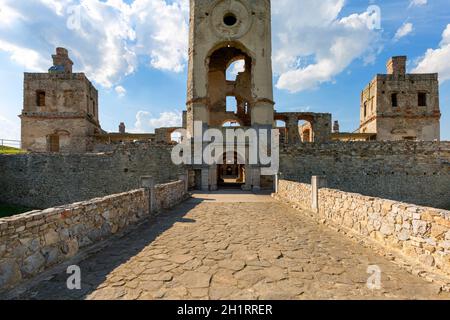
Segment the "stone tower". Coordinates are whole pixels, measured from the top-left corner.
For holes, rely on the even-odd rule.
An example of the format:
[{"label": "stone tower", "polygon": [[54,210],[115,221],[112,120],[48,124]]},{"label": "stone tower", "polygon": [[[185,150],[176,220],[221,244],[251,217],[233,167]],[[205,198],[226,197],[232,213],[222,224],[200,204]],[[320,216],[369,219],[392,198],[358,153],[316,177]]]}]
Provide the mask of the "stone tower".
[{"label": "stone tower", "polygon": [[24,73],[24,106],[20,116],[22,128],[21,132],[22,148],[29,151],[40,152],[57,152],[82,153],[92,150],[93,135],[102,132],[99,122],[98,107],[98,92],[86,77],[84,73],[72,73],[73,64],[66,49],[57,47],[56,54],[52,56],[54,65],[49,69],[48,73]]},{"label": "stone tower", "polygon": [[[271,47],[271,11],[270,0],[190,0],[190,32],[187,113],[187,129],[192,133],[193,121],[202,121],[205,127],[221,127],[226,122],[234,122],[244,127],[272,127],[274,120],[274,110],[272,76]],[[234,79],[227,79],[227,70],[235,61],[240,61],[243,68]],[[235,100],[235,110],[230,110],[227,102]]]},{"label": "stone tower", "polygon": [[[221,128],[226,124],[248,128],[263,129],[272,129],[274,122],[274,112],[271,43],[271,0],[190,0],[189,70],[188,75],[186,126],[189,133],[193,136],[195,123],[201,122],[204,128]],[[195,168],[199,175],[202,190],[215,190],[225,176],[235,176],[237,182],[241,182],[244,189],[259,190],[261,185],[261,168],[253,165],[227,165],[219,166],[203,166]],[[236,153],[236,163],[245,156]],[[235,66],[239,67],[237,72]]]},{"label": "stone tower", "polygon": [[401,140],[431,141],[440,140],[440,120],[441,116],[439,102],[439,87],[438,74],[406,74],[406,68],[407,56],[399,56],[390,58],[387,64],[387,74],[378,74],[362,92],[361,97],[360,133],[376,133],[378,141]]}]

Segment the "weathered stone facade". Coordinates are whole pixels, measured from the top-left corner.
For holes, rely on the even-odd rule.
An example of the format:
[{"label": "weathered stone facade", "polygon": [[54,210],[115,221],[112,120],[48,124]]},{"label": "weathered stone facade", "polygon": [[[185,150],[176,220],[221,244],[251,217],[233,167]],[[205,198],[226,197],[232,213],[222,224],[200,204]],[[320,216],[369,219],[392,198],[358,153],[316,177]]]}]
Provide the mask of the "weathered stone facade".
[{"label": "weathered stone facade", "polygon": [[378,74],[363,91],[361,97],[360,133],[376,133],[378,141],[393,140],[440,141],[440,120],[441,116],[439,102],[439,87],[438,74],[406,74],[406,57],[392,57],[387,64],[388,74]]},{"label": "weathered stone facade", "polygon": [[[349,193],[333,189],[321,188],[318,192],[318,212],[314,215],[316,219],[338,228],[342,228],[362,236],[363,239],[367,238],[390,250],[397,251],[408,258],[412,258],[427,270],[434,270],[450,276],[450,211],[436,209],[371,197],[364,196],[360,194]],[[312,189],[310,185],[280,179],[277,196],[280,200],[289,202],[307,210],[311,210]]]},{"label": "weathered stone facade", "polygon": [[[239,120],[242,126],[264,125],[272,126],[274,112],[271,52],[271,9],[269,0],[237,0],[227,1],[191,0],[190,5],[189,69],[188,74],[187,128],[192,134],[194,121],[201,121],[206,125],[214,127],[221,127],[225,121]],[[230,64],[238,60],[243,60],[245,65],[245,71],[238,75],[236,81],[226,81],[226,71]],[[238,112],[226,112],[226,96],[236,98],[238,102]]]},{"label": "weathered stone facade", "polygon": [[314,143],[309,143],[292,146],[283,146],[280,150],[280,174],[287,179],[304,183],[309,183],[312,175],[326,175],[329,187],[346,191],[422,205],[450,209],[450,142],[410,142],[406,141],[374,142],[332,142],[320,144]]},{"label": "weathered stone facade", "polygon": [[[285,128],[280,128],[280,136],[283,143],[288,144],[297,144],[303,142],[305,143],[310,142],[326,142],[330,140],[332,123],[332,115],[327,113],[294,112],[289,112],[283,113],[278,111],[275,115],[275,121],[281,121],[285,123]],[[307,122],[299,127],[299,121],[303,121],[302,120]]]},{"label": "weathered stone facade", "polygon": [[21,116],[22,130],[21,129],[22,148],[29,151],[40,152],[84,153],[93,149],[93,135],[101,132],[98,115],[98,92],[83,73],[72,73],[72,63],[68,56],[67,49],[57,48],[57,54],[53,56],[55,65],[46,73],[25,73],[24,80],[24,104]]},{"label": "weathered stone facade", "polygon": [[[280,151],[280,172],[282,176],[298,182],[308,183],[313,175],[327,175],[329,187],[340,190],[423,205],[450,209],[450,142],[373,142],[347,142],[307,143],[283,146]],[[173,165],[171,159],[172,145],[156,144],[129,144],[118,148],[113,152],[101,154],[54,155],[36,154],[9,156],[0,156],[0,201],[37,208],[45,208],[131,190],[138,188],[141,176],[153,176],[158,184],[178,179],[179,175],[186,173],[186,168]],[[201,171],[190,169],[190,187],[201,186]],[[261,187],[271,188],[273,180],[268,177],[260,180]],[[431,192],[423,192],[424,188],[428,188]]]},{"label": "weathered stone facade", "polygon": [[31,278],[44,270],[76,255],[80,250],[113,234],[140,220],[149,215],[149,193],[144,189],[129,192],[56,208],[47,209],[42,211],[34,211],[9,218],[0,219],[0,271],[0,289],[10,287],[25,279]]},{"label": "weathered stone facade", "polygon": [[94,198],[129,191],[140,187],[140,177],[145,176],[153,176],[156,183],[164,183],[178,179],[179,174],[185,173],[184,168],[173,165],[171,158],[172,146],[163,144],[127,144],[116,148],[113,152],[94,154],[29,154],[14,156],[0,155],[0,202],[21,205],[33,208],[45,208]]},{"label": "weathered stone facade", "polygon": [[0,219],[0,290],[11,287],[22,281],[33,277],[45,270],[70,258],[89,246],[107,238],[142,220],[150,218],[154,214],[166,209],[170,209],[187,198],[186,182],[181,180],[165,184],[157,185],[152,188],[146,188],[72,204],[40,211],[34,211],[4,219]]}]

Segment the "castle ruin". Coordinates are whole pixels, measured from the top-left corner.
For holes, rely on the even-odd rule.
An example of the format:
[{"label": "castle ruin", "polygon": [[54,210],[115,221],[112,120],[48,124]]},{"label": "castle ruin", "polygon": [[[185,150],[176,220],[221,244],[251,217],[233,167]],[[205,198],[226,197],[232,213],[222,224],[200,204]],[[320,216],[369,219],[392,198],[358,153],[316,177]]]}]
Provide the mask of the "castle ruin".
[{"label": "castle ruin", "polygon": [[[20,155],[0,155],[0,202],[38,209],[0,220],[0,294],[82,254],[81,261],[94,276],[89,298],[137,299],[152,298],[243,298],[242,293],[256,293],[249,298],[279,297],[292,299],[304,298],[306,294],[324,294],[324,298],[392,297],[396,297],[404,283],[412,289],[404,296],[413,297],[426,286],[419,276],[441,286],[431,295],[425,290],[425,296],[434,297],[450,289],[450,142],[439,142],[440,111],[437,74],[406,74],[406,57],[393,57],[388,63],[388,74],[377,76],[361,94],[361,126],[354,132],[342,132],[330,113],[278,112],[273,96],[271,53],[271,0],[190,0],[189,64],[187,100],[182,127],[194,136],[194,122],[202,124],[203,129],[278,129],[280,133],[280,171],[272,176],[264,176],[260,166],[236,161],[245,155],[234,153],[234,162],[217,165],[176,165],[170,157],[175,144],[172,135],[179,127],[157,128],[154,133],[130,134],[122,121],[117,132],[107,133],[100,126],[98,92],[83,73],[72,73],[73,63],[66,48],[57,48],[49,73],[26,73],[24,80],[24,104],[22,114],[22,147],[30,152]],[[24,294],[33,298],[46,297],[47,287],[59,299],[67,296],[65,271],[62,277],[49,278]],[[366,264],[380,263],[393,272],[386,273],[387,288],[380,291],[363,288],[368,269]],[[220,201],[209,201],[219,193],[211,192],[221,188],[234,188],[253,192],[233,192]],[[102,242],[120,234],[115,244],[104,250]],[[191,196],[189,191],[196,190],[195,200],[179,205]],[[179,206],[162,217],[158,213]],[[85,252],[93,248],[95,252],[86,259]],[[336,230],[356,240],[351,242]],[[275,194],[261,195],[262,189]],[[262,281],[254,284],[255,275]],[[234,74],[236,64],[242,67]],[[103,247],[92,247],[101,242]]]},{"label": "castle ruin", "polygon": [[438,74],[406,74],[406,56],[397,56],[390,59],[387,64],[387,74],[378,74],[361,93],[360,133],[375,133],[377,140],[383,141],[402,140],[425,141],[440,141],[440,124],[439,87]]}]

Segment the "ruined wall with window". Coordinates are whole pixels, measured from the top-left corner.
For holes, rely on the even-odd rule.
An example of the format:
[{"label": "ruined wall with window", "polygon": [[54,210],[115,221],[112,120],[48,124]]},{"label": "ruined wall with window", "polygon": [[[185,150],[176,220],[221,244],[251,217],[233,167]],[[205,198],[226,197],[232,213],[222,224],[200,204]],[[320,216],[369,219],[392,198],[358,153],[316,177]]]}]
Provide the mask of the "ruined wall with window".
[{"label": "ruined wall with window", "polygon": [[66,49],[58,48],[56,53],[53,57],[54,65],[50,68],[48,73],[24,73],[24,103],[21,116],[22,130],[22,148],[34,152],[84,152],[92,150],[92,135],[101,132],[98,115],[98,92],[83,73],[72,73],[72,64]]},{"label": "ruined wall with window", "polygon": [[435,141],[440,139],[440,126],[439,87],[438,74],[406,74],[406,57],[392,57],[387,64],[387,74],[378,74],[363,91],[361,97],[360,133],[376,133],[378,141],[395,140]]},{"label": "ruined wall with window", "polygon": [[274,118],[274,127],[277,127],[277,121],[282,123],[286,126],[280,129],[280,139],[282,143],[291,144],[303,143],[320,142],[326,142],[331,140],[332,119],[332,115],[327,113],[297,112],[288,112],[284,113],[276,112]]}]

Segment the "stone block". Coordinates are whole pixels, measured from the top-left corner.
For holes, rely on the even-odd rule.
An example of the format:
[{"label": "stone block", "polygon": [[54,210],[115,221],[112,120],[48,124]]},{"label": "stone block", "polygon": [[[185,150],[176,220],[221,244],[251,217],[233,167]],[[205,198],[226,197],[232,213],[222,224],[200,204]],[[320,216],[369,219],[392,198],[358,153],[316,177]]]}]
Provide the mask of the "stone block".
[{"label": "stone block", "polygon": [[402,229],[398,235],[398,237],[397,235],[398,240],[402,241],[406,241],[410,239],[410,234],[409,230],[405,229]]},{"label": "stone block", "polygon": [[436,239],[439,240],[441,240],[445,238],[445,234],[449,231],[447,227],[441,225],[436,223],[432,223],[431,232],[431,236]]},{"label": "stone block", "polygon": [[424,235],[426,234],[428,230],[428,226],[427,222],[419,220],[414,220],[412,221],[413,233],[415,235]]},{"label": "stone block", "polygon": [[392,235],[394,233],[395,229],[395,228],[394,224],[390,223],[383,223],[380,229],[380,232],[384,235]]},{"label": "stone block", "polygon": [[45,259],[41,253],[37,252],[25,259],[22,268],[21,266],[21,271],[27,275],[27,276],[31,276],[37,274],[42,269],[45,264]]},{"label": "stone block", "polygon": [[424,254],[419,257],[419,261],[425,265],[431,267],[433,266],[435,261],[433,256],[429,254]]},{"label": "stone block", "polygon": [[55,244],[60,241],[60,238],[58,233],[54,230],[49,230],[44,236],[45,243],[47,246],[51,246],[51,245]]},{"label": "stone block", "polygon": [[14,259],[0,259],[0,288],[8,288],[22,280],[22,276],[18,265]]}]

